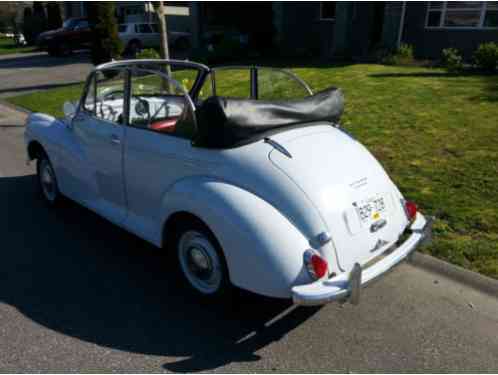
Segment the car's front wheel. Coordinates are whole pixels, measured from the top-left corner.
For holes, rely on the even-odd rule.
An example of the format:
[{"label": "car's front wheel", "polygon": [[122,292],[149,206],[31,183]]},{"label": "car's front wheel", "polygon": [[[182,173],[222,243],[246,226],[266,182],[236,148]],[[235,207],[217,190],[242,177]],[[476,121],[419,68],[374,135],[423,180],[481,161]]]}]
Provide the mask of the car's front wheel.
[{"label": "car's front wheel", "polygon": [[37,161],[37,178],[38,182],[39,190],[43,199],[51,206],[56,205],[60,201],[61,197],[58,186],[56,177],[55,172],[50,161],[46,155],[41,155]]},{"label": "car's front wheel", "polygon": [[190,223],[185,223],[176,230],[175,246],[181,270],[185,279],[190,287],[207,299],[217,299],[222,296],[227,297],[232,290],[228,275],[228,271],[224,257],[220,246],[209,229],[199,222],[194,222]]}]

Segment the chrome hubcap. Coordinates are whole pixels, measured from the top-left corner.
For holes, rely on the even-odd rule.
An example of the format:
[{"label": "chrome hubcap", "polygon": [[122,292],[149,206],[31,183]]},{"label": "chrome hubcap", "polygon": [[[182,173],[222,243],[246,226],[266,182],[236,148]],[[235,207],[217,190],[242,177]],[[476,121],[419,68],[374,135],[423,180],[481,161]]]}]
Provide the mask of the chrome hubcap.
[{"label": "chrome hubcap", "polygon": [[223,275],[220,260],[216,251],[208,239],[201,233],[194,231],[187,231],[181,236],[178,247],[181,268],[187,278],[193,287],[204,294],[211,294],[216,292],[220,287]]},{"label": "chrome hubcap", "polygon": [[42,190],[46,199],[50,201],[54,201],[56,197],[56,186],[54,174],[50,165],[47,160],[42,160],[40,167],[40,179]]}]

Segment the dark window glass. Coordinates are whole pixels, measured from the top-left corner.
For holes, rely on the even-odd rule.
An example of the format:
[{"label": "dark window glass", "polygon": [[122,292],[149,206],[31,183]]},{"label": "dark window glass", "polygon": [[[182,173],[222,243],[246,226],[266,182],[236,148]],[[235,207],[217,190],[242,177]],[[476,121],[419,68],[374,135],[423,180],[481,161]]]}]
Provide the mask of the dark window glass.
[{"label": "dark window glass", "polygon": [[488,2],[487,5],[487,9],[484,21],[484,27],[498,27],[498,2]]},{"label": "dark window glass", "polygon": [[447,10],[444,23],[444,26],[451,27],[475,27],[479,26],[480,16],[480,10],[462,11],[453,11]]},{"label": "dark window glass", "polygon": [[448,2],[447,3],[447,8],[448,10],[453,9],[464,9],[462,10],[469,9],[475,9],[480,10],[482,6],[482,2],[464,1],[450,1]]},{"label": "dark window glass", "polygon": [[152,30],[149,24],[139,24],[138,27],[138,33],[152,33]]},{"label": "dark window glass", "polygon": [[430,11],[428,17],[427,26],[430,27],[437,27],[440,25],[441,13],[442,12],[436,11]]},{"label": "dark window glass", "polygon": [[498,10],[496,11],[488,11],[486,12],[486,16],[484,22],[484,27],[498,27]]},{"label": "dark window glass", "polygon": [[321,11],[320,18],[323,19],[335,19],[336,13],[336,2],[330,1],[332,2],[321,2],[320,5],[321,9],[319,10]]}]

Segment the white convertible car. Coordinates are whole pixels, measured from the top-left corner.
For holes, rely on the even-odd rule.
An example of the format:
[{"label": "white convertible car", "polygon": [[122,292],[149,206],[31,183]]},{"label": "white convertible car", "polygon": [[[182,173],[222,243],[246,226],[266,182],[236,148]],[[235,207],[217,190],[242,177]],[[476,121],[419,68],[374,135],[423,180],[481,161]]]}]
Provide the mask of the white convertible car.
[{"label": "white convertible car", "polygon": [[108,63],[97,67],[90,75],[78,104],[64,104],[64,119],[36,113],[28,117],[25,138],[29,160],[37,159],[37,173],[42,196],[52,206],[64,195],[160,248],[176,252],[181,270],[188,284],[202,296],[210,298],[224,296],[234,286],[267,296],[292,299],[296,304],[315,305],[337,300],[358,303],[361,288],[402,261],[430,236],[431,224],[417,209],[415,204],[406,200],[374,157],[356,140],[340,128],[339,121],[344,107],[341,90],[333,88],[314,94],[304,82],[290,72],[260,67],[209,68],[205,65],[183,61],[135,60]]}]

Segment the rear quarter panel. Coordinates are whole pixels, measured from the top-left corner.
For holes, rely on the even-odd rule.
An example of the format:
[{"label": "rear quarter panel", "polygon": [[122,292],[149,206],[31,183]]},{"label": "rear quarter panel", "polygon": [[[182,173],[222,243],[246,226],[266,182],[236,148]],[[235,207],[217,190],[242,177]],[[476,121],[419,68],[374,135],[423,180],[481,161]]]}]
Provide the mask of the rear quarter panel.
[{"label": "rear quarter panel", "polygon": [[205,222],[215,235],[223,249],[229,270],[231,280],[234,285],[253,292],[274,297],[289,298],[291,287],[311,281],[303,266],[303,253],[309,246],[307,239],[276,209],[264,200],[239,187],[208,177],[193,177],[178,182],[168,193],[163,203],[164,221],[174,212],[187,211],[195,215]]}]

